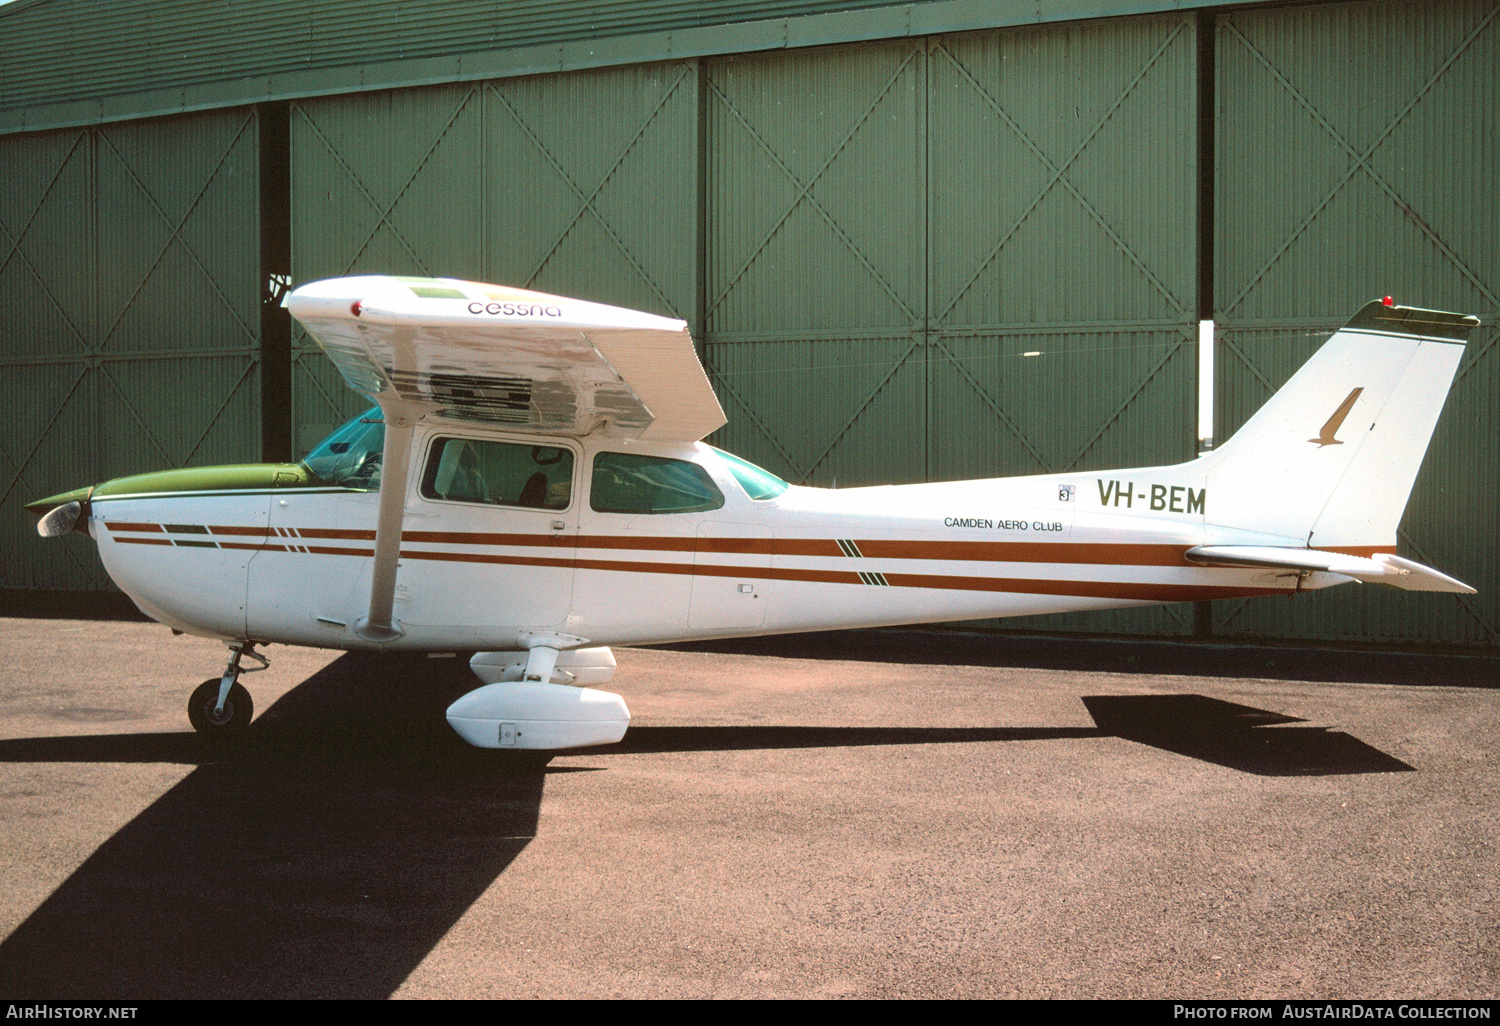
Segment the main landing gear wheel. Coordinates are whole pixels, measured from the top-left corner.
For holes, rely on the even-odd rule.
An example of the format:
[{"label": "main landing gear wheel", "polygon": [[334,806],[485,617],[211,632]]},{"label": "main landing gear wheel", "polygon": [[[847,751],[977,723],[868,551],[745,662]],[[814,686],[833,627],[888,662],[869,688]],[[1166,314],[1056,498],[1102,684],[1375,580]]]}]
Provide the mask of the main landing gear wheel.
[{"label": "main landing gear wheel", "polygon": [[242,733],[253,717],[253,703],[248,690],[238,683],[232,684],[221,712],[217,710],[221,679],[213,678],[203,682],[193,693],[189,701],[188,712],[191,724],[198,733],[207,737],[226,737]]}]

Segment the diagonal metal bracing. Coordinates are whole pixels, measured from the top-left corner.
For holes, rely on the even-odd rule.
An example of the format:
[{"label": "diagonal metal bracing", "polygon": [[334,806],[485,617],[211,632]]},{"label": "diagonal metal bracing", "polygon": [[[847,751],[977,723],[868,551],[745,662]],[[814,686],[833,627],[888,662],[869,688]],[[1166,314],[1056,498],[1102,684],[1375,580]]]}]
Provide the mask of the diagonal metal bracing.
[{"label": "diagonal metal bracing", "polygon": [[1086,454],[1121,416],[1174,356],[1190,342],[1196,342],[1196,336],[1185,330],[1185,338],[1180,339],[1171,345],[1161,359],[1156,362],[1144,378],[1116,409],[1111,413],[1072,459],[1064,465],[1064,469],[1071,470],[1076,467]]},{"label": "diagonal metal bracing", "polygon": [[[1453,593],[1463,607],[1484,630],[1493,638],[1500,634],[1495,625],[1491,623],[1474,604],[1473,596],[1461,593]],[[1421,562],[1430,566],[1436,566],[1437,562],[1417,543],[1406,529],[1398,527],[1397,535],[1399,540],[1404,542],[1410,552]]]},{"label": "diagonal metal bracing", "polygon": [[303,116],[359,191],[374,208],[378,216],[366,237],[345,266],[343,273],[348,274],[381,230],[385,228],[395,235],[414,263],[425,275],[433,273],[416,253],[414,248],[390,219],[394,211],[478,91],[472,88],[465,92],[463,97],[389,204],[380,204],[357,174],[337,151],[304,110]]},{"label": "diagonal metal bracing", "polygon": [[1042,471],[1050,469],[1042,455],[1015,422],[972,374],[968,370],[942,340],[941,336],[933,336],[932,345],[942,353],[1011,434],[1018,440]]},{"label": "diagonal metal bracing", "polygon": [[[1457,60],[1500,13],[1500,7],[1496,7],[1466,36],[1363,152],[1359,151],[1346,141],[1318,110],[1231,21],[1225,21],[1229,32],[1313,118],[1352,160],[1333,187],[1229,303],[1221,311],[1227,313],[1239,305],[1289,250],[1313,222],[1359,172],[1364,171],[1408,215],[1412,210],[1369,163],[1370,159],[1415,107],[1437,84]],[[1500,299],[1419,219],[1417,224],[1462,274],[1495,305],[1500,305]]]},{"label": "diagonal metal bracing", "polygon": [[858,404],[853,414],[835,434],[832,439],[810,464],[806,474],[810,474],[818,468],[866,411],[880,393],[911,356],[920,346],[920,340],[913,340],[895,361],[873,390]]},{"label": "diagonal metal bracing", "polygon": [[[1500,339],[1500,331],[1492,331],[1488,339],[1482,345],[1475,347],[1471,341],[1469,348],[1470,352],[1468,361],[1460,368],[1455,378],[1455,384],[1463,380],[1496,346]],[[1481,316],[1482,324],[1492,324],[1500,318],[1500,314],[1492,313]]]},{"label": "diagonal metal bracing", "polygon": [[899,64],[860,116],[824,162],[806,182],[802,182],[775,150],[744,116],[723,91],[710,79],[707,84],[710,91],[721,101],[737,122],[797,188],[798,192],[792,203],[766,234],[706,310],[705,319],[713,314],[723,302],[800,205],[805,202],[812,207],[914,325],[922,320],[900,296],[868,258],[811,193],[813,188],[863,127],[908,66],[916,59],[917,51],[913,49]]},{"label": "diagonal metal bracing", "polygon": [[19,257],[34,277],[42,292],[52,304],[63,322],[85,348],[90,347],[87,335],[75,325],[63,306],[48,286],[44,277],[22,250],[22,244],[67,166],[87,136],[87,132],[80,132],[76,137],[51,177],[43,191],[42,195],[18,233],[14,233],[0,221],[0,229],[12,238],[12,245],[4,260],[0,260],[0,272],[4,271],[12,259]]},{"label": "diagonal metal bracing", "polygon": [[727,394],[745,413],[751,421],[771,443],[794,472],[799,482],[805,482],[808,472],[803,470],[799,461],[793,457],[760,416],[753,404],[749,403],[732,385],[727,378],[710,367],[708,371],[715,384],[716,391],[722,390],[721,394]]},{"label": "diagonal metal bracing", "polygon": [[1183,31],[1186,23],[1181,21],[1166,37],[1070,155],[1059,164],[1053,161],[972,73],[943,46],[935,47],[973,88],[1002,121],[1047,169],[1050,175],[1048,181],[994,246],[935,319],[940,322],[947,317],[1055,186],[1061,185],[1102,229],[1126,257],[1164,297],[1172,308],[1187,316],[1187,310],[1068,179],[1067,172]]},{"label": "diagonal metal bracing", "polygon": [[1187,630],[1190,626],[1187,620],[1183,616],[1179,616],[1177,610],[1185,604],[1171,603],[1155,607],[1165,614],[1180,628]]},{"label": "diagonal metal bracing", "polygon": [[79,386],[87,376],[90,369],[89,365],[84,365],[61,401],[57,403],[52,416],[39,434],[35,443],[18,466],[7,457],[7,461],[18,467],[0,496],[0,504],[3,504],[33,459],[40,450],[45,439],[70,401]]},{"label": "diagonal metal bracing", "polygon": [[1277,391],[1277,386],[1273,385],[1250,357],[1227,334],[1219,336],[1217,340],[1223,344],[1244,366],[1265,389],[1268,397]]},{"label": "diagonal metal bracing", "polygon": [[122,405],[135,421],[147,438],[156,449],[164,463],[169,466],[176,465],[159,440],[147,425],[145,420],[130,402],[126,392],[102,364],[99,369],[99,374],[115,391]]},{"label": "diagonal metal bracing", "polygon": [[525,282],[525,287],[530,287],[585,214],[591,214],[645,284],[650,288],[664,309],[677,313],[676,308],[622,238],[595,204],[596,199],[626,160],[691,71],[691,66],[683,66],[676,78],[663,94],[591,192],[586,194],[542,140],[498,88],[489,87],[490,92],[500,103],[515,123],[580,202],[579,208],[557,239],[540,260]]},{"label": "diagonal metal bracing", "polygon": [[357,190],[377,213],[375,229],[361,246],[354,259],[345,265],[343,273],[348,274],[359,254],[363,252],[381,226],[385,226],[400,244],[412,261],[414,266],[424,273],[430,272],[411,244],[395,225],[386,220],[389,213],[370,191],[357,173],[342,156],[301,104],[294,104],[305,123]]},{"label": "diagonal metal bracing", "polygon": [[1221,611],[1225,605],[1233,604],[1229,611],[1222,614],[1218,621],[1218,626],[1222,628],[1230,625],[1247,606],[1250,601],[1249,597],[1232,600],[1220,600],[1217,604]]},{"label": "diagonal metal bracing", "polygon": [[146,273],[126,301],[108,328],[99,337],[99,346],[105,345],[152,277],[174,242],[179,243],[192,259],[251,342],[258,338],[258,331],[247,325],[194,249],[181,235],[182,230],[197,210],[208,190],[217,179],[219,172],[254,119],[247,117],[210,172],[181,217],[174,221],[163,209],[132,167],[105,133],[100,132],[100,138],[111,151],[150,205],[170,228],[168,239],[162,246]]},{"label": "diagonal metal bracing", "polygon": [[249,360],[235,383],[225,394],[223,399],[197,440],[182,461],[182,465],[187,465],[192,459],[219,421],[229,404],[250,376],[251,372],[256,368],[257,364],[255,360]]},{"label": "diagonal metal bracing", "polygon": [[298,354],[294,361],[302,371],[304,379],[310,381],[318,393],[322,396],[328,407],[337,417],[340,413],[340,408],[336,399],[322,384],[317,375],[308,370],[304,364],[307,358],[315,358],[321,355],[321,349],[316,350],[306,350]]},{"label": "diagonal metal bracing", "polygon": [[64,155],[44,188],[40,197],[18,232],[13,234],[3,221],[0,221],[0,230],[4,230],[7,235],[12,235],[13,243],[5,258],[0,261],[0,271],[4,270],[12,259],[19,251],[21,241],[30,230],[37,216],[46,203],[67,165],[87,134],[80,132],[75,138],[73,144]]}]

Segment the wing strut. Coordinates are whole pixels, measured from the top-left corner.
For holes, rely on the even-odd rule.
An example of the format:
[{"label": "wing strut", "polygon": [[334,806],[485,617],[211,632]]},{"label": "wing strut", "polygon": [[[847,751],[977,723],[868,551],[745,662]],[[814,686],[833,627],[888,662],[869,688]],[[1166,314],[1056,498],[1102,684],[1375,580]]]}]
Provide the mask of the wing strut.
[{"label": "wing strut", "polygon": [[404,636],[404,631],[393,617],[393,606],[405,508],[411,447],[415,418],[399,403],[388,399],[380,402],[385,426],[378,513],[368,615],[355,621],[355,633],[368,641],[385,642]]}]

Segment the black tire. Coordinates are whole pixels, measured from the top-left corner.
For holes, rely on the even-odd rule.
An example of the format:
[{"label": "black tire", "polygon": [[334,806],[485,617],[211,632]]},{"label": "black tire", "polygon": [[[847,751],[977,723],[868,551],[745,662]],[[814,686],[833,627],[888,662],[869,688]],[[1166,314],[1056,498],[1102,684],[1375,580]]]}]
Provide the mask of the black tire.
[{"label": "black tire", "polygon": [[208,737],[225,737],[240,734],[249,724],[253,715],[253,704],[249,692],[238,682],[231,686],[222,715],[214,716],[222,679],[214,678],[205,681],[193,692],[188,705],[189,722],[199,734]]}]

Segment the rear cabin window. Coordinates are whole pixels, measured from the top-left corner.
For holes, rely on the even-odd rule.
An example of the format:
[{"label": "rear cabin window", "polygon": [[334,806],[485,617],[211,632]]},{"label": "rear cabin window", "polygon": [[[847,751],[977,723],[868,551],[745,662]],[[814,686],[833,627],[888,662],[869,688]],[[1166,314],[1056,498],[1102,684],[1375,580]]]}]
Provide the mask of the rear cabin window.
[{"label": "rear cabin window", "polygon": [[696,512],[717,509],[724,505],[724,497],[703,468],[688,461],[636,454],[601,452],[594,457],[590,503],[594,512],[642,514],[666,514]]},{"label": "rear cabin window", "polygon": [[426,498],[450,501],[549,510],[561,510],[569,507],[574,460],[572,451],[564,447],[542,446],[463,438],[439,438],[432,444],[422,482],[421,493]]}]

